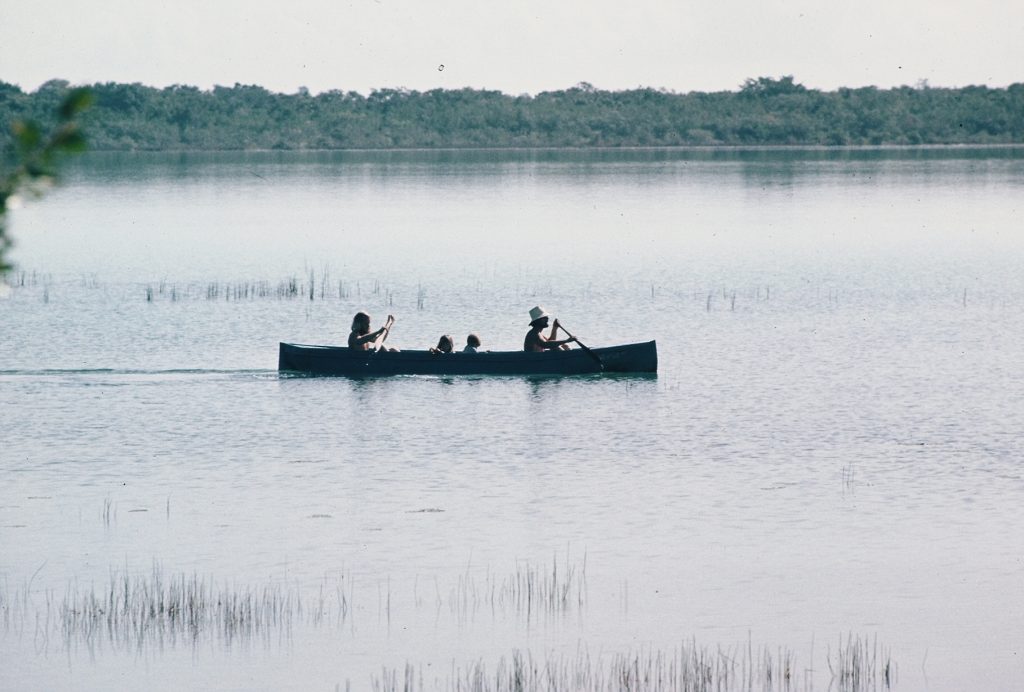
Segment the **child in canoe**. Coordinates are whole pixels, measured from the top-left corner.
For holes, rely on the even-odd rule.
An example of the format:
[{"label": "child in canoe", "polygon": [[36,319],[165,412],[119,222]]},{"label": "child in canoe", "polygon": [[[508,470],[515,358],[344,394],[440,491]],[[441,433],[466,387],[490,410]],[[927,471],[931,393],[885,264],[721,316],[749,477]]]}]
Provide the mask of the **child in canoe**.
[{"label": "child in canoe", "polygon": [[442,335],[439,340],[437,346],[429,349],[432,354],[446,354],[451,353],[454,349],[454,341],[450,335]]},{"label": "child in canoe", "polygon": [[481,342],[479,338],[475,333],[472,333],[467,336],[467,341],[466,345],[462,351],[464,353],[478,353],[481,345]]}]

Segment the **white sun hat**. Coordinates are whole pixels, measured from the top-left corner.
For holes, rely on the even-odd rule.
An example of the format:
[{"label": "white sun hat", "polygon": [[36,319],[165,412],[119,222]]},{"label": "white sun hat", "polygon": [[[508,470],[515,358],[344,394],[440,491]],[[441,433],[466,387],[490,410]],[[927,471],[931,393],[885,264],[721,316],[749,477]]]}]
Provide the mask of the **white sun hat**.
[{"label": "white sun hat", "polygon": [[529,310],[530,322],[531,324],[536,321],[543,318],[550,316],[544,308],[540,306],[535,306]]}]

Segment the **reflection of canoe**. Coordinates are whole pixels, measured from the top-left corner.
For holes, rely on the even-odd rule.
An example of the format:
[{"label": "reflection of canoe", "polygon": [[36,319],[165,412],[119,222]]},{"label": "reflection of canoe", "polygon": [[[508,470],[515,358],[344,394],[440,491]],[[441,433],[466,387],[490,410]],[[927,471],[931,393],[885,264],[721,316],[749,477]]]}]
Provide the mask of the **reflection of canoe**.
[{"label": "reflection of canoe", "polygon": [[657,369],[657,355],[655,341],[642,343],[591,349],[592,356],[582,349],[562,350],[533,353],[518,351],[499,352],[435,354],[424,351],[378,352],[352,350],[346,347],[320,346],[280,343],[278,370],[317,375],[372,376],[419,374],[432,375],[567,375],[603,372],[618,373],[655,373]]}]

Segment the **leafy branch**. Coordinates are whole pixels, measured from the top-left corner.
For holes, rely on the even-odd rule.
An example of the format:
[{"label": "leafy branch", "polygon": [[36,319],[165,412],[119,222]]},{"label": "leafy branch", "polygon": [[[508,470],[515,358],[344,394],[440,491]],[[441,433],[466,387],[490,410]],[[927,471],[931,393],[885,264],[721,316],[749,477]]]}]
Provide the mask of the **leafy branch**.
[{"label": "leafy branch", "polygon": [[34,120],[16,120],[11,124],[12,140],[0,168],[0,276],[13,268],[6,260],[7,253],[14,243],[7,231],[7,211],[16,205],[22,195],[37,197],[52,185],[57,176],[57,167],[63,155],[83,152],[87,147],[87,141],[74,119],[91,104],[94,98],[89,88],[78,88],[70,90],[56,111],[57,125],[48,133]]}]

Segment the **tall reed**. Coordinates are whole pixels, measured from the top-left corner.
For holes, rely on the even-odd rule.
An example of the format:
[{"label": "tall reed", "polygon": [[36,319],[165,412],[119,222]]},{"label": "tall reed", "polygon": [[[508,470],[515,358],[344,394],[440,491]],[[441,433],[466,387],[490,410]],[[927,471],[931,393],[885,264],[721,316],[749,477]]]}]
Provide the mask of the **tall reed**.
[{"label": "tall reed", "polygon": [[[753,648],[749,641],[746,645],[729,648],[700,646],[695,642],[684,643],[672,650],[644,650],[593,657],[583,648],[573,656],[552,654],[537,658],[528,650],[514,650],[509,657],[503,656],[492,666],[482,659],[461,666],[453,663],[449,674],[425,680],[423,671],[408,663],[399,669],[383,669],[381,676],[372,678],[371,687],[376,692],[417,692],[424,690],[455,692],[730,692],[793,692],[814,690],[813,670],[805,668],[799,676],[794,654],[788,649]],[[842,660],[833,671],[828,688],[846,692],[864,692],[890,689],[895,682],[895,665],[864,638],[849,636],[840,646]]]}]

